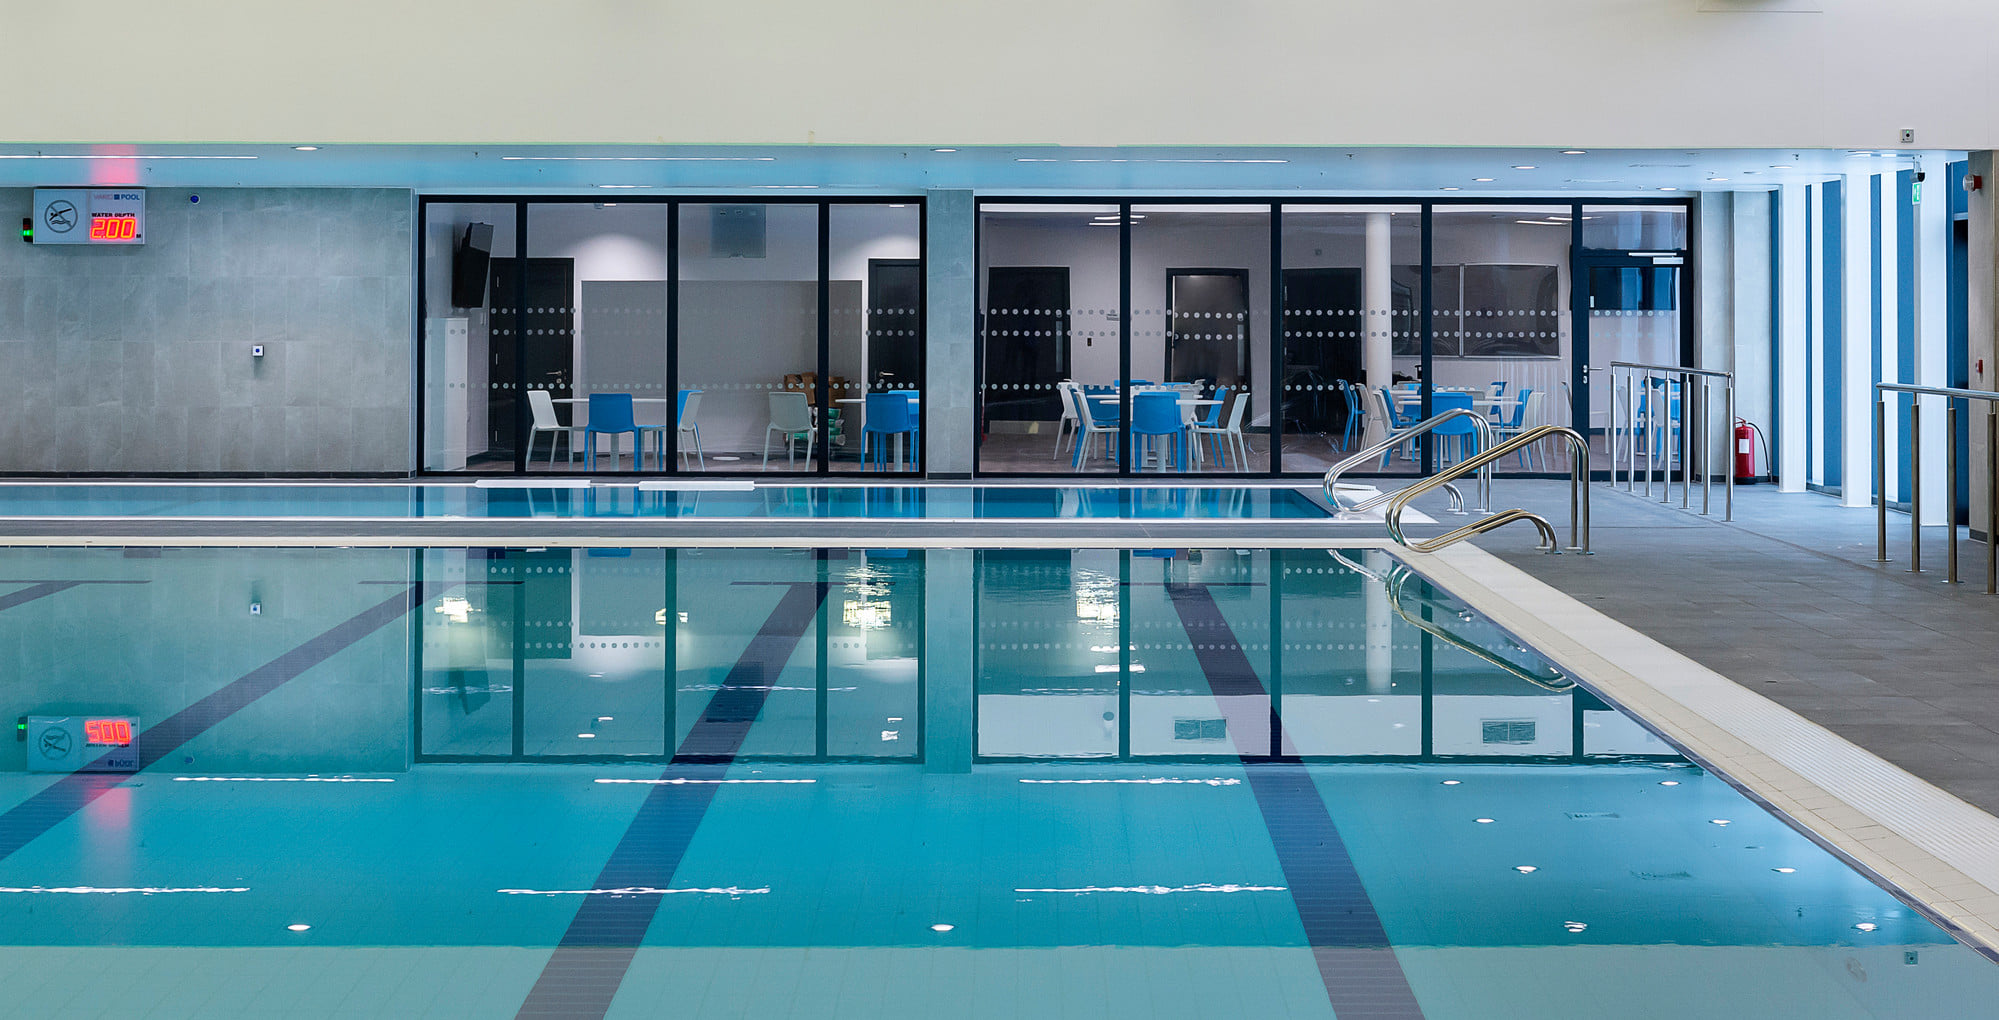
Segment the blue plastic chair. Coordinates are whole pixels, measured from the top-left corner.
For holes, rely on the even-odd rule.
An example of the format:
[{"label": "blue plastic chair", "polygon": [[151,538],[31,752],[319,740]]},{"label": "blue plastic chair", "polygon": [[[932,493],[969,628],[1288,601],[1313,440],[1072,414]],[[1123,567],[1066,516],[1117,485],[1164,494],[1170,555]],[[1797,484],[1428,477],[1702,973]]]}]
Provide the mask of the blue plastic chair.
[{"label": "blue plastic chair", "polygon": [[906,394],[892,392],[868,393],[865,399],[865,422],[863,428],[864,460],[871,449],[871,462],[880,470],[886,470],[888,448],[891,437],[906,434],[910,437],[909,453],[914,456],[916,431],[911,401]]},{"label": "blue plastic chair", "polygon": [[[1131,433],[1141,460],[1134,466],[1142,470],[1144,454],[1150,451],[1152,438],[1172,436],[1175,461],[1180,471],[1186,471],[1185,426],[1179,406],[1179,394],[1175,392],[1147,391],[1133,395]],[[1165,470],[1163,458],[1160,469]]]},{"label": "blue plastic chair", "polygon": [[[1466,459],[1476,453],[1477,425],[1469,418],[1457,417],[1436,427],[1429,434],[1444,439],[1456,438],[1459,455],[1456,460]],[[1457,392],[1438,392],[1433,394],[1431,406],[1433,416],[1457,409],[1471,410],[1475,407],[1471,394]],[[1446,442],[1438,445],[1440,464],[1454,462],[1448,455],[1451,444]]]},{"label": "blue plastic chair", "polygon": [[585,427],[586,447],[586,470],[595,471],[595,439],[598,434],[614,435],[628,433],[632,436],[635,459],[635,470],[639,468],[642,455],[642,433],[634,418],[633,399],[630,393],[592,393],[588,399],[589,419]]},{"label": "blue plastic chair", "polygon": [[[1529,398],[1535,391],[1529,387],[1518,391],[1517,400],[1510,418],[1502,418],[1495,423],[1499,437],[1503,440],[1517,434],[1523,430],[1524,418]],[[1516,451],[1516,458],[1523,468],[1533,467],[1530,457],[1538,454],[1534,447],[1527,447]]]},{"label": "blue plastic chair", "polygon": [[1356,435],[1364,424],[1365,416],[1362,410],[1361,399],[1356,384],[1346,380],[1336,380],[1343,397],[1347,413],[1342,433],[1341,450],[1351,450]]},{"label": "blue plastic chair", "polygon": [[[1216,389],[1214,395],[1216,403],[1208,407],[1205,416],[1194,420],[1191,424],[1202,428],[1215,429],[1221,425],[1221,414],[1228,406],[1228,399],[1231,391],[1229,387],[1223,386]],[[1220,447],[1220,439],[1216,436],[1217,458],[1224,460],[1226,456]]]}]

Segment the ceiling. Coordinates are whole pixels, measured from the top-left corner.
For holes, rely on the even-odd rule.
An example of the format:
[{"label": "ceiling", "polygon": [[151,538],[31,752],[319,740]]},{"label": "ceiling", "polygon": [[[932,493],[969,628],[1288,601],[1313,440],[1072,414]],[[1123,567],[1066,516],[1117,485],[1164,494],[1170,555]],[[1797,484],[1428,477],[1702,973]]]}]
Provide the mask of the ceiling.
[{"label": "ceiling", "polygon": [[908,194],[929,189],[974,189],[985,195],[1387,195],[1411,197],[1587,195],[1656,197],[1676,191],[1750,190],[1916,166],[1938,172],[1964,153],[1938,150],[1560,150],[1525,148],[1195,148],[778,146],[735,147],[617,146],[295,146],[292,145],[0,145],[0,186],[132,185],[154,187],[398,187],[430,193],[709,194]]}]

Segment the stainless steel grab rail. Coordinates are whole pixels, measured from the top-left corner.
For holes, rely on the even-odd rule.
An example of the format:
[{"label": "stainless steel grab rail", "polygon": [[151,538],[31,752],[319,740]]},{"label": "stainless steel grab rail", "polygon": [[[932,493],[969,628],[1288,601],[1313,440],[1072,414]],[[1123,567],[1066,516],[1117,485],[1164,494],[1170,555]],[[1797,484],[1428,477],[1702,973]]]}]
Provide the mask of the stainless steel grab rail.
[{"label": "stainless steel grab rail", "polygon": [[[1439,623],[1412,612],[1405,604],[1404,587],[1410,578],[1420,577],[1404,564],[1395,563],[1384,576],[1334,550],[1329,550],[1334,558],[1356,572],[1383,585],[1392,610],[1407,623],[1523,681],[1553,692],[1564,693],[1577,687],[1576,681],[1544,661],[1547,676],[1540,676],[1526,668],[1473,641],[1457,636]],[[1426,607],[1446,613],[1467,622],[1475,618],[1469,610],[1456,607],[1427,596],[1418,595],[1416,599]],[[1525,648],[1515,643],[1516,649],[1525,652]]]},{"label": "stainless steel grab rail", "polygon": [[1542,547],[1555,554],[1561,550],[1552,525],[1545,518],[1520,508],[1504,511],[1424,542],[1412,543],[1401,533],[1400,514],[1414,498],[1544,439],[1561,436],[1572,446],[1571,483],[1571,550],[1589,555],[1589,445],[1579,432],[1563,426],[1546,425],[1533,428],[1506,442],[1486,450],[1448,469],[1397,492],[1388,502],[1385,519],[1389,534],[1397,543],[1418,552],[1430,553],[1469,537],[1518,520],[1528,520],[1535,524],[1543,539]]},{"label": "stainless steel grab rail", "polygon": [[[1610,486],[1617,487],[1619,468],[1625,464],[1625,491],[1636,493],[1639,427],[1646,429],[1645,495],[1650,496],[1652,479],[1663,459],[1662,502],[1671,502],[1674,437],[1678,436],[1681,467],[1681,507],[1689,510],[1692,474],[1697,469],[1701,475],[1702,515],[1709,513],[1712,477],[1712,439],[1709,420],[1711,385],[1721,385],[1725,423],[1733,449],[1734,405],[1733,372],[1684,366],[1614,361],[1607,366],[1611,374]],[[1724,457],[1724,520],[1731,521],[1735,475],[1732,458]],[[1648,404],[1641,423],[1638,408],[1641,398],[1657,384],[1663,397]],[[1665,380],[1678,376],[1682,399],[1674,399]],[[1624,421],[1618,421],[1618,395],[1623,394]],[[1693,399],[1692,379],[1699,381],[1699,399]],[[1689,435],[1698,433],[1698,443],[1689,443]],[[1690,407],[1694,428],[1687,428]]]},{"label": "stainless steel grab rail", "polygon": [[1877,562],[1888,561],[1885,436],[1888,392],[1911,394],[1908,411],[1910,532],[1911,572],[1921,572],[1922,486],[1921,403],[1924,396],[1943,396],[1946,410],[1945,444],[1946,513],[1949,517],[1947,545],[1947,582],[1958,583],[1958,526],[1954,520],[1958,494],[1957,434],[1960,422],[1958,400],[1984,402],[1987,498],[1986,515],[1986,594],[1999,594],[1999,486],[1999,484],[1999,392],[1884,382],[1874,384],[1876,394],[1873,418],[1874,498],[1877,509]]},{"label": "stainless steel grab rail", "polygon": [[[1323,480],[1323,488],[1328,499],[1338,511],[1350,513],[1364,512],[1390,499],[1395,493],[1386,491],[1359,503],[1350,505],[1341,500],[1337,492],[1337,480],[1349,468],[1387,452],[1433,430],[1448,421],[1460,418],[1469,418],[1474,422],[1481,450],[1490,447],[1493,433],[1490,421],[1471,409],[1458,408],[1445,411],[1386,438],[1372,446],[1344,458],[1326,471]],[[1480,476],[1479,505],[1473,509],[1483,512],[1489,508],[1491,472],[1489,467]],[[1455,486],[1445,485],[1446,491],[1452,497],[1452,513],[1462,513],[1462,497]]]}]

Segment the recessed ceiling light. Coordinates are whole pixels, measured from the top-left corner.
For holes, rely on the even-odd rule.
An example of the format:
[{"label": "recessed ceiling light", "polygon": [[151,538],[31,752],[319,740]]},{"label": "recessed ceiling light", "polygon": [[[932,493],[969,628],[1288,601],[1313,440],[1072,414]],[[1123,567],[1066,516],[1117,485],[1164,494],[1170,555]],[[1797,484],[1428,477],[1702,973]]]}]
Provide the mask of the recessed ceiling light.
[{"label": "recessed ceiling light", "polygon": [[1711,824],[1719,826],[1725,826],[1732,823],[1727,819],[1711,819]]},{"label": "recessed ceiling light", "polygon": [[595,739],[596,734],[588,732],[577,733],[578,739]]},{"label": "recessed ceiling light", "polygon": [[955,926],[947,923],[940,923],[931,925],[931,930],[938,932],[948,932],[954,930]]},{"label": "recessed ceiling light", "polygon": [[1586,154],[1587,150],[1573,149],[1568,150],[1562,150],[1562,154],[1567,155],[1579,155]]},{"label": "recessed ceiling light", "polygon": [[1659,785],[1668,787],[1672,787],[1680,785],[1679,781],[1671,780],[1660,781]]},{"label": "recessed ceiling light", "polygon": [[1514,868],[1517,872],[1525,874],[1536,872],[1538,868],[1532,865],[1521,865]]},{"label": "recessed ceiling light", "polygon": [[1534,165],[1514,165],[1512,169],[1519,170],[1532,170],[1538,168]]},{"label": "recessed ceiling light", "polygon": [[1676,187],[1667,186],[1663,186],[1655,189],[1664,192],[1673,192],[1680,190]]},{"label": "recessed ceiling light", "polygon": [[1711,177],[1707,179],[1710,182],[1725,182],[1729,180],[1727,177]]},{"label": "recessed ceiling light", "polygon": [[1445,186],[1439,190],[1446,191],[1457,191],[1461,190],[1460,188],[1453,186]]},{"label": "recessed ceiling light", "polygon": [[934,148],[930,151],[937,153],[953,153],[958,151],[956,148],[944,147]]},{"label": "recessed ceiling light", "polygon": [[1481,824],[1489,824],[1494,822],[1494,819],[1482,817],[1475,819],[1475,822]]},{"label": "recessed ceiling light", "polygon": [[1480,183],[1494,182],[1495,178],[1480,177],[1482,178],[1475,178],[1474,181]]},{"label": "recessed ceiling light", "polygon": [[288,930],[295,932],[301,932],[309,930],[311,926],[307,924],[300,923],[296,923],[287,926]]},{"label": "recessed ceiling light", "polygon": [[1771,165],[1769,168],[1773,170],[1786,170],[1795,169],[1795,167],[1791,165]]},{"label": "recessed ceiling light", "polygon": [[1582,921],[1563,921],[1564,928],[1571,933],[1580,933],[1586,930],[1588,925]]},{"label": "recessed ceiling light", "polygon": [[1783,874],[1790,874],[1795,873],[1796,869],[1788,867],[1779,867],[1771,869],[1775,872]]},{"label": "recessed ceiling light", "polygon": [[295,151],[308,152],[319,150],[319,146],[313,145],[299,145],[293,147]]},{"label": "recessed ceiling light", "polygon": [[1451,786],[1460,785],[1461,781],[1453,779],[1451,780],[1447,780],[1441,781],[1441,785]]}]

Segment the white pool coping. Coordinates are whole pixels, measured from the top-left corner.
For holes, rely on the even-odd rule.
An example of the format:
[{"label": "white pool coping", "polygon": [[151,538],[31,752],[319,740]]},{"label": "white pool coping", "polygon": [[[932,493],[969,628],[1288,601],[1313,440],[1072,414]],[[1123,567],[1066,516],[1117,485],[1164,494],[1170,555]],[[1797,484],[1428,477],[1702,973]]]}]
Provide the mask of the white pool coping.
[{"label": "white pool coping", "polygon": [[1584,604],[1488,553],[1462,542],[1430,556],[1390,547],[1406,562],[1605,696],[1634,713],[1689,753],[1955,927],[1989,955],[1999,954],[1999,820],[1792,711]]}]

